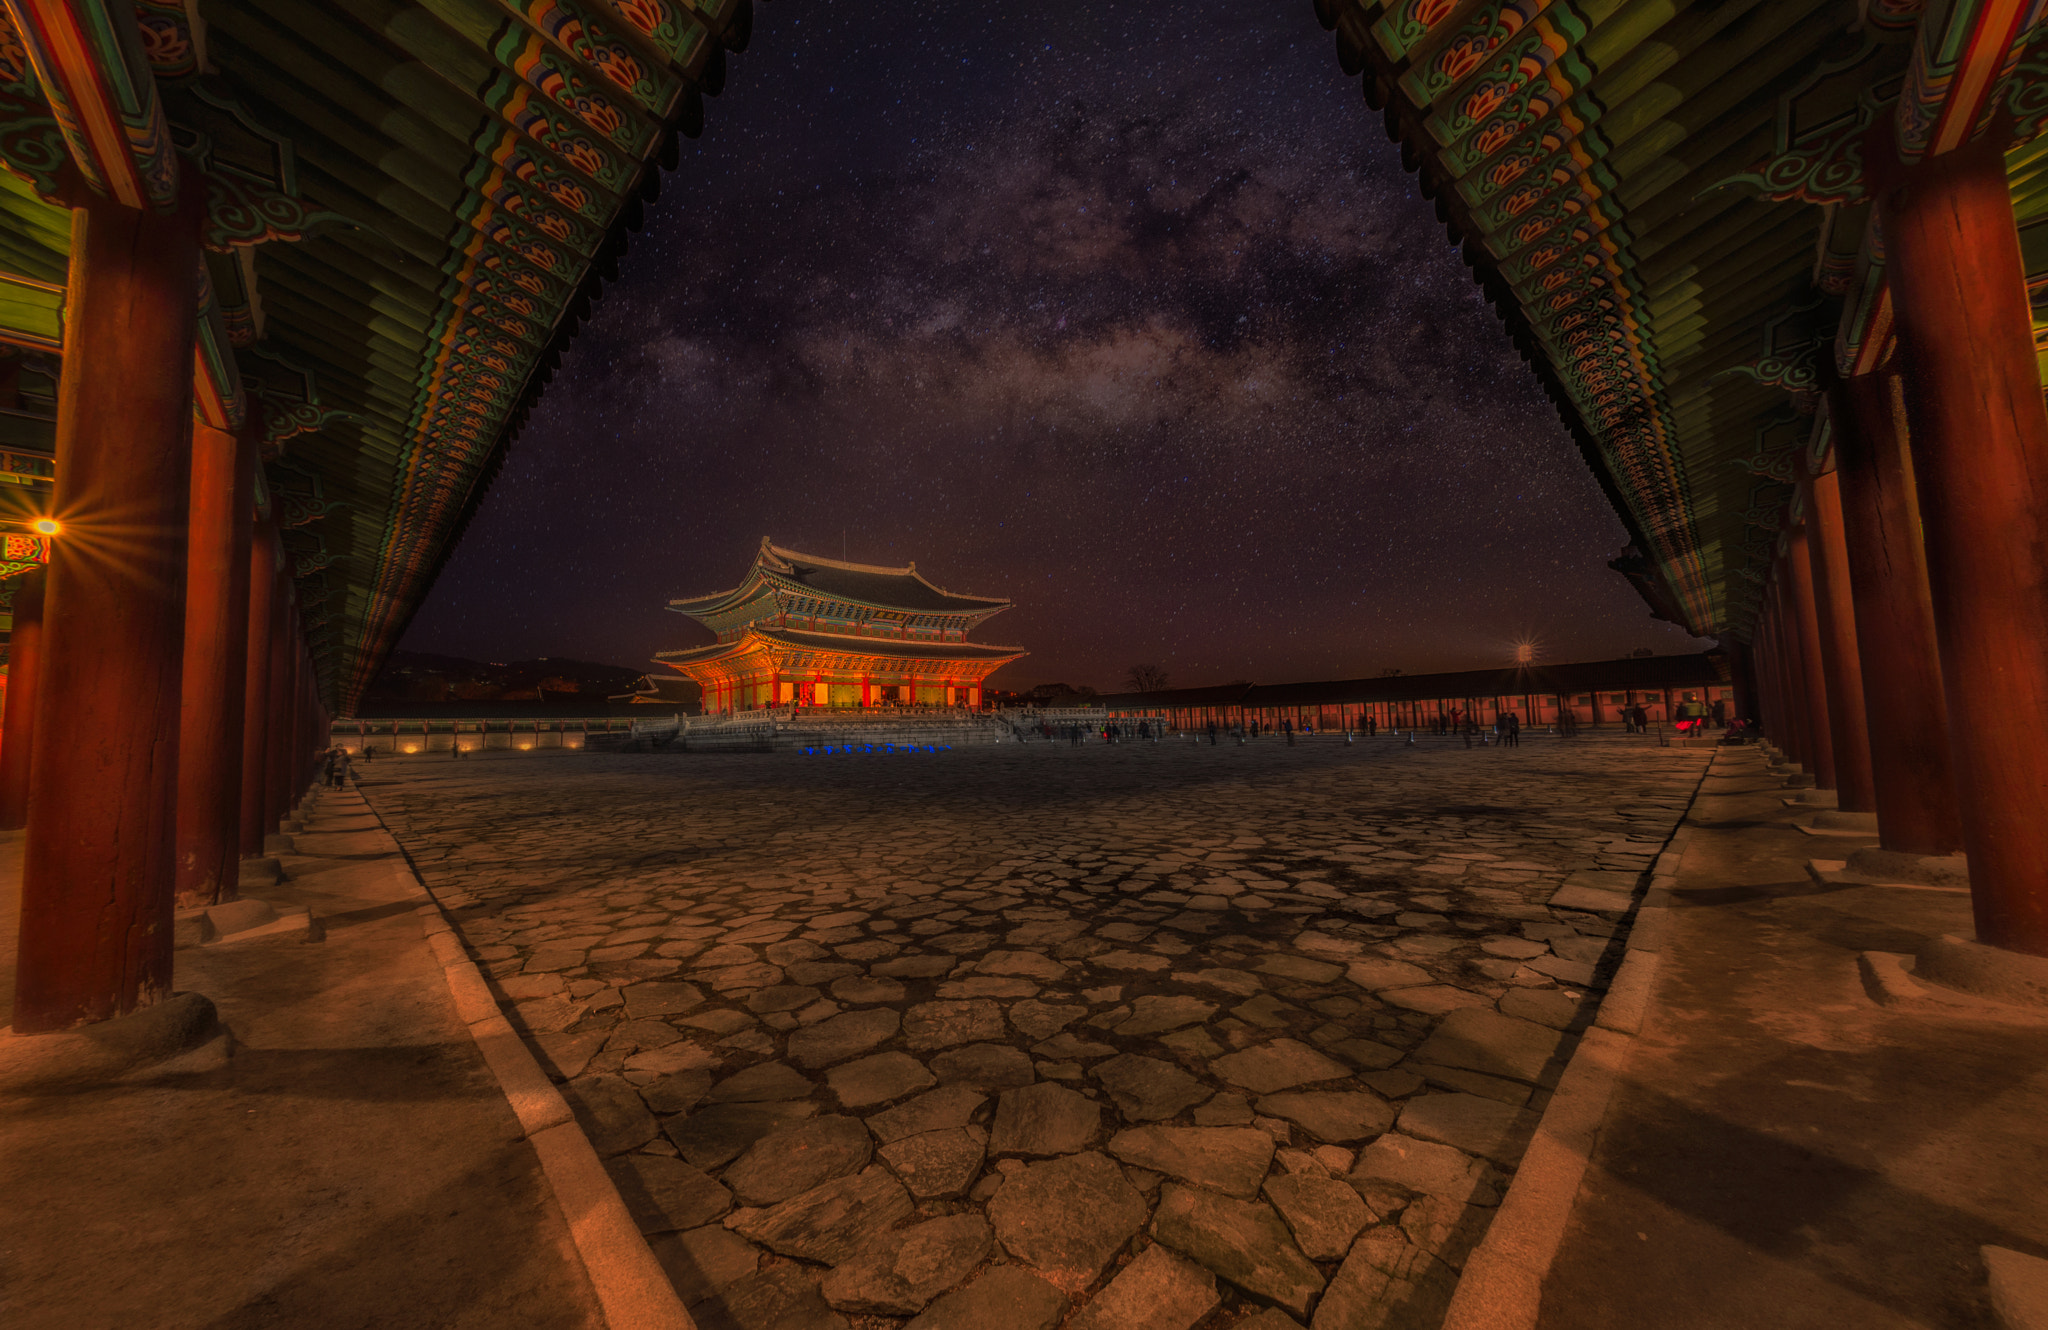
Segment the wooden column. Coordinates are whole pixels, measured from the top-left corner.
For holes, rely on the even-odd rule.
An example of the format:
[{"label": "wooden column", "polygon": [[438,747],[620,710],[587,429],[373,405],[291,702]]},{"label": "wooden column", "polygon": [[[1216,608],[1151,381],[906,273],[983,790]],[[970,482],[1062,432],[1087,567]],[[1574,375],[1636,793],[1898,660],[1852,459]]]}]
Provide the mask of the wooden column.
[{"label": "wooden column", "polygon": [[1896,374],[1889,372],[1839,382],[1830,389],[1846,545],[1863,679],[1875,802],[1883,849],[1923,855],[1951,855],[1962,847],[1961,819],[1955,791],[1940,659],[1904,420],[1902,389]]},{"label": "wooden column", "polygon": [[30,761],[35,730],[36,706],[40,685],[46,569],[37,569],[24,575],[15,591],[10,641],[4,736],[0,734],[0,830],[18,830],[27,825],[30,784]]},{"label": "wooden column", "polygon": [[1838,781],[1828,707],[1828,695],[1821,654],[1820,626],[1809,547],[1812,523],[1810,519],[1794,529],[1787,559],[1787,586],[1792,621],[1787,625],[1796,639],[1798,681],[1810,758],[1809,770],[1821,790],[1836,790]]},{"label": "wooden column", "polygon": [[247,429],[238,435],[195,422],[193,436],[178,783],[176,894],[181,907],[207,905],[235,897],[239,872],[242,736],[244,724],[254,443]]},{"label": "wooden column", "polygon": [[[1730,695],[1724,712],[1729,718],[1746,717],[1754,719],[1756,712],[1753,644],[1729,637],[1721,643],[1730,668]],[[1709,723],[1712,716],[1711,689],[1707,704]]]},{"label": "wooden column", "polygon": [[2033,740],[2048,707],[2048,409],[2044,409],[2025,278],[2004,163],[2002,135],[1992,135],[1920,163],[1879,193],[1911,425],[1911,444],[1950,723],[1952,754],[1979,941],[2040,956],[2048,953],[2048,746]]},{"label": "wooden column", "polygon": [[1752,643],[1752,656],[1758,693],[1754,718],[1758,723],[1760,731],[1780,743],[1784,727],[1783,707],[1776,688],[1777,668],[1774,617],[1767,594],[1757,620],[1756,634]]},{"label": "wooden column", "polygon": [[1814,587],[1817,636],[1826,696],[1832,760],[1840,811],[1872,812],[1876,810],[1862,671],[1858,650],[1838,476],[1832,470],[1808,481],[1808,516],[1810,576]]},{"label": "wooden column", "polygon": [[1780,560],[1774,587],[1774,610],[1773,614],[1774,652],[1778,668],[1777,686],[1782,697],[1784,714],[1782,747],[1798,763],[1811,770],[1811,735],[1798,660],[1796,635],[1793,630],[1785,561]]},{"label": "wooden column", "polygon": [[288,756],[290,742],[290,701],[293,625],[290,579],[285,568],[274,571],[274,630],[271,636],[266,705],[267,715],[264,772],[263,832],[266,836],[278,832],[288,806]]},{"label": "wooden column", "polygon": [[244,717],[240,771],[240,850],[244,857],[262,855],[266,825],[267,755],[270,738],[270,663],[278,615],[277,535],[274,519],[265,516],[253,530],[249,554],[249,596],[245,644]]},{"label": "wooden column", "polygon": [[32,803],[25,844],[15,1030],[24,1033],[58,1030],[123,1015],[170,995],[172,969],[173,851],[195,320],[203,184],[189,171],[176,210],[146,213],[97,199],[73,210],[65,356],[58,410],[54,515],[66,524],[49,576],[37,728],[44,734],[31,756]]},{"label": "wooden column", "polygon": [[1763,620],[1770,694],[1770,722],[1769,735],[1778,748],[1794,761],[1800,761],[1803,752],[1797,708],[1790,689],[1784,626],[1782,578],[1774,576],[1766,591],[1766,600]]}]

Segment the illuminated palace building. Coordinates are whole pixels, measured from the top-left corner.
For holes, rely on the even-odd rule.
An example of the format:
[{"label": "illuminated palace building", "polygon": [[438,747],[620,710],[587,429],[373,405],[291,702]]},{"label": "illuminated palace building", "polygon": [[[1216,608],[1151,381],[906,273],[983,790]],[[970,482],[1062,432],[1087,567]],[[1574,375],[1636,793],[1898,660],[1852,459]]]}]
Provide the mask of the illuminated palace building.
[{"label": "illuminated palace building", "polygon": [[1006,599],[952,593],[920,576],[914,564],[895,569],[837,561],[779,548],[765,538],[749,571],[738,587],[718,594],[670,601],[669,608],[699,621],[716,634],[716,642],[702,647],[658,653],[655,659],[701,685],[707,713],[789,705],[849,708],[899,705],[980,706],[983,680],[997,668],[1026,654],[1022,649],[968,642],[968,634],[982,621],[1012,606]]}]

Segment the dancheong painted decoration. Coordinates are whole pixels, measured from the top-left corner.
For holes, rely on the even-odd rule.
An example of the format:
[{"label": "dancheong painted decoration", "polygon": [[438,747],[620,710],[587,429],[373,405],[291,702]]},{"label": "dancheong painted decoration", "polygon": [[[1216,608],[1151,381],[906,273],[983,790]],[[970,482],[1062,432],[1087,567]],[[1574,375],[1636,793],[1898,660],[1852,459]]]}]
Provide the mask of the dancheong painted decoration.
[{"label": "dancheong painted decoration", "polygon": [[[0,15],[0,399],[19,377],[53,371],[66,340],[66,290],[73,263],[70,209],[89,197],[162,213],[186,183],[203,199],[201,307],[193,352],[195,405],[201,421],[232,430],[251,414],[273,494],[321,493],[324,506],[288,569],[322,696],[346,714],[405,626],[581,322],[586,319],[684,136],[694,136],[752,26],[752,0],[95,0],[6,0]],[[0,447],[51,456],[54,410],[0,400]]]},{"label": "dancheong painted decoration", "polygon": [[1012,606],[1006,599],[952,593],[920,576],[914,563],[900,569],[845,562],[782,549],[765,539],[741,584],[719,594],[673,600],[668,608],[697,620],[718,635],[715,644],[657,654],[656,661],[700,684],[707,712],[774,707],[979,706],[983,680],[997,668],[1026,654],[1021,648],[968,642],[968,634],[984,620]]}]

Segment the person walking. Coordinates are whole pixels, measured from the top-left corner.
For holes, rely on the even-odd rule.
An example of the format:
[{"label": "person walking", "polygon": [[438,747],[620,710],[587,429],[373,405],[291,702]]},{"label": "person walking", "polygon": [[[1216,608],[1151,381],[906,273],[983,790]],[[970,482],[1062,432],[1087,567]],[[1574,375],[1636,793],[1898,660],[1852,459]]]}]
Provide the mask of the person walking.
[{"label": "person walking", "polygon": [[1207,732],[1209,740],[1212,746],[1216,746],[1218,741],[1218,734],[1219,726],[1216,720],[1212,719],[1207,722]]},{"label": "person walking", "polygon": [[1283,718],[1279,724],[1288,746],[1293,746],[1295,742],[1295,737],[1293,725],[1291,719]]},{"label": "person walking", "polygon": [[1518,712],[1510,711],[1507,716],[1507,742],[1510,747],[1519,747],[1521,725]]}]

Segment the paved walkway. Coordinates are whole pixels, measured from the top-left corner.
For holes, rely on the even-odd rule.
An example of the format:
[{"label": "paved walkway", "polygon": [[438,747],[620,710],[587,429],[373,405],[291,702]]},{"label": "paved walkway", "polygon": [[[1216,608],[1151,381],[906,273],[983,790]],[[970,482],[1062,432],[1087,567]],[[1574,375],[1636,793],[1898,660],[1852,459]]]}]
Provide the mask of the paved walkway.
[{"label": "paved walkway", "polygon": [[1807,837],[1756,753],[1726,755],[1703,786],[1676,887],[1651,1011],[1622,1076],[1542,1300],[1545,1330],[1644,1325],[1679,1330],[1750,1326],[1797,1330],[1992,1327],[1979,1244],[2048,1256],[2048,1028],[1990,1026],[1875,1005],[1861,989],[1855,958],[1862,949],[1912,953],[1927,936],[1973,932],[1966,893],[1816,885],[1803,868],[1808,857],[1840,859],[1863,842]]},{"label": "paved walkway", "polygon": [[1617,950],[1611,895],[1579,893],[1580,910],[1549,905],[1562,887],[1631,888],[1687,807],[1708,754],[1607,737],[1570,743],[1535,736],[1507,752],[1449,742],[1024,745],[876,756],[523,754],[381,761],[357,768],[365,789],[565,1087],[703,1327],[1042,1326],[1195,1325],[1433,1326],[1465,1254],[1479,1237]]},{"label": "paved walkway", "polygon": [[[361,831],[376,824],[355,794],[329,796],[287,867],[292,881],[263,894],[280,903],[309,904],[328,923],[325,943],[239,943],[178,952],[177,987],[210,996],[237,1040],[236,1054],[219,1070],[89,1092],[0,1102],[0,1320],[10,1330],[254,1330],[258,1327],[542,1327],[579,1330],[603,1325],[592,1292],[531,1147],[453,1005],[385,841]],[[18,871],[0,881],[0,895],[18,899]]]}]

